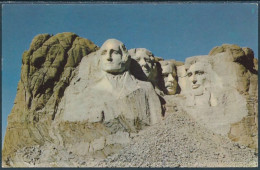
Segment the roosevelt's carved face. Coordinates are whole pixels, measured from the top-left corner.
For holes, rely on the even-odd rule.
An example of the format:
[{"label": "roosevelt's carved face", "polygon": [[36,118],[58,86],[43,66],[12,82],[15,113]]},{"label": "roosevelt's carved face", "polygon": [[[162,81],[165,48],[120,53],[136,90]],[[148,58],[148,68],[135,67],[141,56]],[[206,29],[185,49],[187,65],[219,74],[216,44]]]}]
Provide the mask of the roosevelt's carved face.
[{"label": "roosevelt's carved face", "polygon": [[102,70],[108,72],[108,73],[117,74],[124,72],[127,69],[126,62],[128,62],[126,57],[128,57],[125,47],[123,43],[117,40],[113,39],[109,39],[103,44],[100,50],[101,60],[101,64]]},{"label": "roosevelt's carved face", "polygon": [[177,76],[176,71],[174,68],[174,65],[170,63],[164,61],[159,63],[161,63],[162,73],[162,74],[164,81],[165,87],[167,91],[167,94],[171,95],[176,94],[178,82],[177,84],[176,74]]},{"label": "roosevelt's carved face", "polygon": [[204,91],[206,79],[205,69],[205,65],[202,63],[196,63],[192,65],[191,65],[187,72],[187,75],[189,78],[191,85],[192,93],[193,91],[195,95],[202,95]]},{"label": "roosevelt's carved face", "polygon": [[152,72],[153,72],[154,66],[154,61],[153,54],[149,51],[145,49],[141,48],[137,49],[131,49],[130,52],[132,56],[132,59],[136,60],[141,67],[143,71],[147,78],[148,77],[149,77]]}]

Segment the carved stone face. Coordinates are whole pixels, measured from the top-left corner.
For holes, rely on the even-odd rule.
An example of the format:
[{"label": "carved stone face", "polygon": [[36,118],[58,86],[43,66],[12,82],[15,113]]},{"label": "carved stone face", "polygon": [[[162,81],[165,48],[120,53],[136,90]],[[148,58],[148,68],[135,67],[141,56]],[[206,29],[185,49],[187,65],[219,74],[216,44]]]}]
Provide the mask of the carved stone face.
[{"label": "carved stone face", "polygon": [[117,40],[113,39],[109,39],[103,44],[100,50],[101,60],[101,67],[103,71],[114,74],[118,74],[124,72],[126,69],[126,62],[128,62],[124,60],[124,56],[126,55],[123,48],[124,48],[124,44],[121,42]]},{"label": "carved stone face", "polygon": [[135,55],[132,56],[133,60],[134,58],[142,68],[143,71],[146,76],[149,77],[150,74],[152,69],[152,61],[151,56],[150,56],[146,53],[149,51],[141,50],[137,50]]},{"label": "carved stone face", "polygon": [[203,63],[199,63],[200,62],[196,63],[193,63],[195,64],[191,65],[187,72],[187,76],[189,77],[189,80],[191,84],[191,88],[192,92],[196,95],[202,95],[204,91],[205,87],[205,83],[207,78],[206,79],[205,69],[205,65]]},{"label": "carved stone face", "polygon": [[131,49],[132,55],[132,59],[136,60],[141,67],[143,71],[147,78],[148,77],[149,77],[152,72],[154,68],[153,67],[153,57],[151,52],[145,49],[139,48],[140,49],[136,49],[136,50],[134,53]]},{"label": "carved stone face", "polygon": [[162,75],[164,80],[166,91],[167,89],[167,94],[171,95],[176,94],[177,86],[178,85],[176,77],[176,71],[173,66],[174,65],[172,65],[168,63],[169,64],[164,65],[161,65],[162,69]]}]

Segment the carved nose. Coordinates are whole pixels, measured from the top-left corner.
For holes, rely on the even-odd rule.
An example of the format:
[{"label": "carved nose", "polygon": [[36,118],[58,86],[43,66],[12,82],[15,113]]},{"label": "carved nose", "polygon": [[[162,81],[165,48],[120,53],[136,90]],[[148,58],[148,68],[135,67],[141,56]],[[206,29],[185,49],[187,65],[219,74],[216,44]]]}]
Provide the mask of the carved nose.
[{"label": "carved nose", "polygon": [[108,55],[107,57],[107,61],[112,61],[112,59],[111,55]]},{"label": "carved nose", "polygon": [[196,84],[197,80],[195,79],[191,81],[194,83],[192,84]]},{"label": "carved nose", "polygon": [[145,60],[144,59],[140,59],[139,65],[140,63],[141,66],[145,66],[146,64]]},{"label": "carved nose", "polygon": [[170,74],[169,74],[168,78],[168,82],[173,82],[174,80],[173,76]]}]

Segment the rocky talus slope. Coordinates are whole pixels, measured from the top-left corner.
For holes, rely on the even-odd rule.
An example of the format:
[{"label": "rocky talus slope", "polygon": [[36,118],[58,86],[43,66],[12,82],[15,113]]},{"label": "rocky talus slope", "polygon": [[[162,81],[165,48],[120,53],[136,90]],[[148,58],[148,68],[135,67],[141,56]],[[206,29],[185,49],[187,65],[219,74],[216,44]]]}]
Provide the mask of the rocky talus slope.
[{"label": "rocky talus slope", "polygon": [[132,141],[117,154],[112,155],[105,159],[96,158],[92,158],[85,156],[81,156],[65,150],[51,144],[43,146],[26,147],[18,151],[15,158],[16,166],[43,167],[117,167],[254,167],[258,166],[258,151],[237,143],[232,142],[226,137],[214,133],[195,121],[182,109],[181,104],[183,100],[183,96],[179,95],[166,98],[169,104],[166,105],[166,116],[162,123],[149,127],[136,134],[131,134]]},{"label": "rocky talus slope", "polygon": [[196,122],[180,107],[182,99],[182,96],[175,96],[167,99],[175,104],[168,104],[165,120],[159,125],[150,127],[136,135],[128,146],[123,149],[119,154],[109,157],[105,160],[98,163],[96,165],[104,167],[180,167],[244,167],[257,166],[258,164],[257,150],[251,149],[237,143],[231,142],[228,138],[215,134],[211,131],[206,129],[200,124]]}]

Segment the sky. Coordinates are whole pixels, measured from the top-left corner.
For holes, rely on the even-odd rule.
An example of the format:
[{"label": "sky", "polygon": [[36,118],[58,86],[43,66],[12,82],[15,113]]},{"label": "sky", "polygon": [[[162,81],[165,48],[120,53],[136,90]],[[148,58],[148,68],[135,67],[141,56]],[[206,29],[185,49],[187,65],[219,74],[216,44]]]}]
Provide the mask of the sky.
[{"label": "sky", "polygon": [[30,43],[34,36],[45,33],[54,34],[65,32],[71,32],[75,33],[81,37],[89,39],[100,47],[106,39],[113,38],[118,39],[124,43],[127,49],[136,48],[145,48],[151,51],[154,55],[167,59],[174,59],[178,61],[185,61],[185,58],[198,55],[207,55],[212,48],[224,44],[236,44],[242,47],[248,47],[253,49],[256,58],[258,58],[258,6],[254,3],[166,3],[162,4],[156,3],[150,3],[146,4],[45,4],[6,4],[2,5],[2,107],[2,140],[5,134],[7,123],[7,117],[13,106],[17,90],[17,86],[20,76],[23,52],[29,49]]}]

